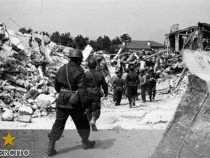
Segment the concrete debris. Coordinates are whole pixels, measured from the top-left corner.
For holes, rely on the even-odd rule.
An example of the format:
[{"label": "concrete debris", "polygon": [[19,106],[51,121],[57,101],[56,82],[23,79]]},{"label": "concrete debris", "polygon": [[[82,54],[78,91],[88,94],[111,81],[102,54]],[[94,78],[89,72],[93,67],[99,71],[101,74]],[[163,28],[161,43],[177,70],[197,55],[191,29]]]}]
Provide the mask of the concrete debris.
[{"label": "concrete debris", "polygon": [[33,110],[30,106],[24,105],[22,105],[19,109],[19,114],[24,115],[32,115],[33,114]]},{"label": "concrete debris", "polygon": [[18,116],[18,117],[17,121],[27,123],[31,123],[32,116],[30,115],[22,115]]},{"label": "concrete debris", "polygon": [[49,95],[44,94],[40,94],[36,99],[36,102],[50,102],[50,104],[54,103],[55,102],[55,98]]},{"label": "concrete debris", "polygon": [[41,116],[47,116],[49,114],[45,111],[42,111],[41,114]]},{"label": "concrete debris", "polygon": [[[55,45],[57,44],[51,42],[49,36],[34,33],[30,34],[23,34],[16,31],[8,30],[4,23],[0,29],[0,94],[0,115],[4,108],[8,108],[13,110],[14,114],[27,115],[31,115],[38,110],[47,111],[40,108],[55,108],[56,92],[53,85],[53,80],[57,71],[59,67],[68,62],[67,56],[69,51],[66,54],[60,53],[60,49],[64,49],[67,47]],[[8,109],[4,112],[5,120],[13,120],[12,116],[7,118]],[[25,117],[23,115],[23,122],[29,122],[30,122],[28,118],[24,121]],[[45,116],[48,115],[44,112],[43,111],[42,115]],[[41,114],[36,115],[41,118]],[[22,120],[22,117],[17,120]]]},{"label": "concrete debris", "polygon": [[0,109],[6,108],[7,106],[1,99],[0,102]]},{"label": "concrete debris", "polygon": [[32,116],[32,118],[41,117],[42,116],[40,111],[41,110],[37,109]]},{"label": "concrete debris", "polygon": [[9,109],[6,109],[4,113],[2,114],[1,119],[3,121],[13,121],[14,118],[13,111]]}]

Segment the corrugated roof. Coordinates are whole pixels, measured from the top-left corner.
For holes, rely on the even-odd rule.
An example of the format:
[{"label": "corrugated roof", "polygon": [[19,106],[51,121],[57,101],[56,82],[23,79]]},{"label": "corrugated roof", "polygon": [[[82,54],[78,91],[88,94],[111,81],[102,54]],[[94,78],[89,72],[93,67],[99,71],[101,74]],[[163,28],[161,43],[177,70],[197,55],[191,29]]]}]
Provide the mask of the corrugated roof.
[{"label": "corrugated roof", "polygon": [[197,26],[190,26],[192,27],[188,27],[184,29],[177,30],[177,31],[166,34],[164,35],[166,36],[171,35],[175,34],[173,35],[178,34],[179,34],[183,32],[185,32],[189,30],[195,29]]},{"label": "corrugated roof", "polygon": [[[154,41],[150,41],[136,40],[132,40],[126,47],[129,49],[150,49],[154,47],[164,47],[164,45],[160,43]],[[150,42],[150,45],[147,44]]]},{"label": "corrugated roof", "polygon": [[[128,44],[127,46],[126,44],[126,48],[129,49],[151,49],[155,47],[163,48],[164,46],[163,44],[153,41],[149,41],[137,40],[133,40],[129,43]],[[124,47],[120,44],[121,45],[116,45],[112,47],[116,48],[120,48]],[[148,45],[148,42],[150,42],[150,45]]]},{"label": "corrugated roof", "polygon": [[142,41],[132,40],[126,47],[126,48],[131,49],[149,49],[152,48],[148,45],[148,41]]}]

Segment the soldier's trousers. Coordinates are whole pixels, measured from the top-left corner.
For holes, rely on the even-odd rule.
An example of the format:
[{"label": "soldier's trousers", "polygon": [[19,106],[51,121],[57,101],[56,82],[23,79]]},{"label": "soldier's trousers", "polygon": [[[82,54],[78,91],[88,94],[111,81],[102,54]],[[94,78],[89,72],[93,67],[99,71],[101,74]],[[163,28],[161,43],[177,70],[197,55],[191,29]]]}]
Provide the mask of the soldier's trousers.
[{"label": "soldier's trousers", "polygon": [[148,83],[147,88],[148,93],[150,101],[151,101],[155,98],[156,92],[156,81],[152,81],[154,82]]},{"label": "soldier's trousers", "polygon": [[122,88],[117,88],[119,87],[115,88],[114,87],[113,100],[116,104],[116,105],[120,105],[120,104],[122,97],[123,92]]},{"label": "soldier's trousers", "polygon": [[149,98],[151,102],[155,97],[156,93],[156,88],[154,87],[149,87],[148,92]]},{"label": "soldier's trousers", "polygon": [[90,121],[92,117],[95,117],[93,118],[98,119],[100,115],[101,111],[101,104],[100,97],[94,97],[90,98],[90,101],[86,112],[88,120]]},{"label": "soldier's trousers", "polygon": [[147,89],[146,85],[142,85],[141,88],[141,93],[142,101],[146,101],[146,93]]},{"label": "soldier's trousers", "polygon": [[135,105],[135,99],[137,95],[137,88],[139,87],[135,86],[128,86],[127,89],[128,93],[127,91],[128,94],[127,95],[129,102],[130,106],[132,103],[132,101]]},{"label": "soldier's trousers", "polygon": [[84,111],[80,108],[76,109],[71,109],[57,108],[56,111],[56,119],[51,131],[48,136],[50,140],[59,140],[62,135],[67,120],[69,116],[71,116],[73,121],[82,140],[87,139],[89,138],[90,132],[90,127],[89,122],[86,115],[84,115]]}]

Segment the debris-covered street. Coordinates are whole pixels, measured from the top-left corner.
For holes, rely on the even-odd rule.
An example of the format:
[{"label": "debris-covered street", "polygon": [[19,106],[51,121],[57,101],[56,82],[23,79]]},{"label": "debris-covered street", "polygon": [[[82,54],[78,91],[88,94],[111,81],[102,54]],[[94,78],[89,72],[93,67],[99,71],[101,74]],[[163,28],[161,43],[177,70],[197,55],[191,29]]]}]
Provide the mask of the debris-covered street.
[{"label": "debris-covered street", "polygon": [[[124,97],[120,106],[115,106],[112,100],[105,100],[102,106],[101,118],[97,122],[98,132],[91,132],[91,138],[96,140],[96,146],[94,149],[86,151],[82,150],[82,146],[75,130],[75,126],[70,117],[66,124],[66,129],[60,142],[57,143],[57,149],[59,154],[56,157],[68,158],[70,153],[72,157],[79,158],[85,156],[95,158],[99,157],[99,155],[103,155],[103,157],[113,157],[118,158],[137,157],[146,158],[151,156],[162,137],[164,132],[171,120],[174,114],[184,92],[185,92],[187,82],[186,77],[176,92],[169,93],[164,89],[166,91],[159,91],[156,101],[152,102],[141,103],[141,98],[137,102],[135,107],[131,109],[128,108],[129,104],[127,98]],[[31,123],[28,123],[9,121],[10,122],[0,121],[0,129],[13,129],[13,133],[18,133],[19,141],[26,142],[36,139],[35,145],[37,144],[32,154],[37,157],[43,158],[47,157],[46,153],[47,135],[53,124],[55,119],[55,114],[51,113],[50,115],[41,117],[33,118]],[[26,132],[25,134],[21,134],[21,130],[32,131],[27,129],[36,130],[33,132]],[[28,136],[27,140],[23,135]]]},{"label": "debris-covered street", "polygon": [[210,42],[209,0],[185,0],[180,1],[162,0],[87,0],[39,0],[1,0],[0,13],[0,158],[15,157],[44,158],[48,157],[75,158],[140,158],[209,158],[210,150]]},{"label": "debris-covered street", "polygon": [[[157,98],[154,102],[150,102],[142,103],[140,97],[136,104],[135,108],[129,109],[129,106],[127,98],[123,97],[122,102],[120,106],[114,106],[111,95],[107,99],[103,100],[102,109],[102,113],[100,118],[97,123],[99,130],[102,129],[155,129],[153,130],[159,129],[164,130],[172,118],[175,111],[181,99],[181,98],[185,91],[187,83],[187,78],[185,78],[183,83],[179,86],[175,92],[167,93],[167,89],[170,83],[167,81],[158,85],[159,90]],[[55,113],[52,113],[47,116],[33,118],[31,123],[17,122],[10,121],[8,122],[1,121],[0,125],[1,129],[7,129],[9,125],[10,129],[50,129],[54,123],[55,117]],[[70,117],[66,126],[67,129],[75,129],[74,125]]]}]

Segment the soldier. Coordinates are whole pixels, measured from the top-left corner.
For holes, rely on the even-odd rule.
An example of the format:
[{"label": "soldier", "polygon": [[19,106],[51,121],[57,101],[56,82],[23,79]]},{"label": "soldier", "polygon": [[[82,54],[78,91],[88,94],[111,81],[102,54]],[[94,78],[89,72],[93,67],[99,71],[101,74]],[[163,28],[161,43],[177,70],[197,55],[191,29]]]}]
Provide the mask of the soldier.
[{"label": "soldier", "polygon": [[139,83],[139,79],[138,75],[135,71],[135,69],[134,65],[130,65],[130,68],[129,66],[130,71],[127,76],[126,81],[127,92],[127,96],[129,101],[129,108],[132,108],[132,106],[135,106],[135,99],[137,95],[137,90]]},{"label": "soldier", "polygon": [[[56,119],[51,131],[48,136],[49,138],[48,152],[48,156],[52,156],[56,154],[55,146],[55,142],[60,139],[64,129],[66,122],[70,114],[74,123],[81,138],[84,149],[93,148],[95,144],[95,141],[89,141],[90,129],[89,121],[84,113],[83,105],[87,103],[88,99],[86,96],[87,93],[85,83],[85,75],[83,70],[80,66],[82,61],[83,57],[81,50],[76,49],[71,52],[69,56],[70,62],[59,69],[56,75],[55,82],[55,89],[59,94],[58,98],[56,102]],[[79,97],[77,102],[75,98]],[[79,94],[78,95],[73,94]]]},{"label": "soldier", "polygon": [[146,96],[147,84],[146,86],[147,82],[147,77],[145,71],[146,70],[141,70],[140,73],[140,78],[139,76],[140,80],[140,84],[141,92],[142,101],[143,103],[146,102]]},{"label": "soldier", "polygon": [[122,98],[123,90],[125,83],[123,79],[121,77],[122,75],[120,71],[118,70],[114,73],[116,73],[116,75],[113,79],[113,86],[112,84],[113,90],[113,101],[115,102],[115,106],[121,105],[120,104]]},{"label": "soldier", "polygon": [[105,59],[101,56],[101,57],[97,59],[97,65],[96,70],[100,72],[104,75],[104,77],[108,76],[109,72]]},{"label": "soldier", "polygon": [[147,89],[149,96],[150,102],[154,100],[156,93],[156,74],[155,74],[153,69],[152,68],[149,72],[147,84]]},{"label": "soldier", "polygon": [[95,59],[90,59],[88,63],[88,66],[90,70],[85,73],[86,74],[87,88],[89,99],[90,97],[88,109],[86,111],[87,116],[93,131],[97,131],[97,128],[95,124],[100,115],[101,103],[101,95],[102,97],[101,91],[101,87],[102,87],[104,92],[104,96],[107,97],[108,93],[108,85],[105,80],[105,78],[102,73],[97,71],[96,69],[97,63]]}]

